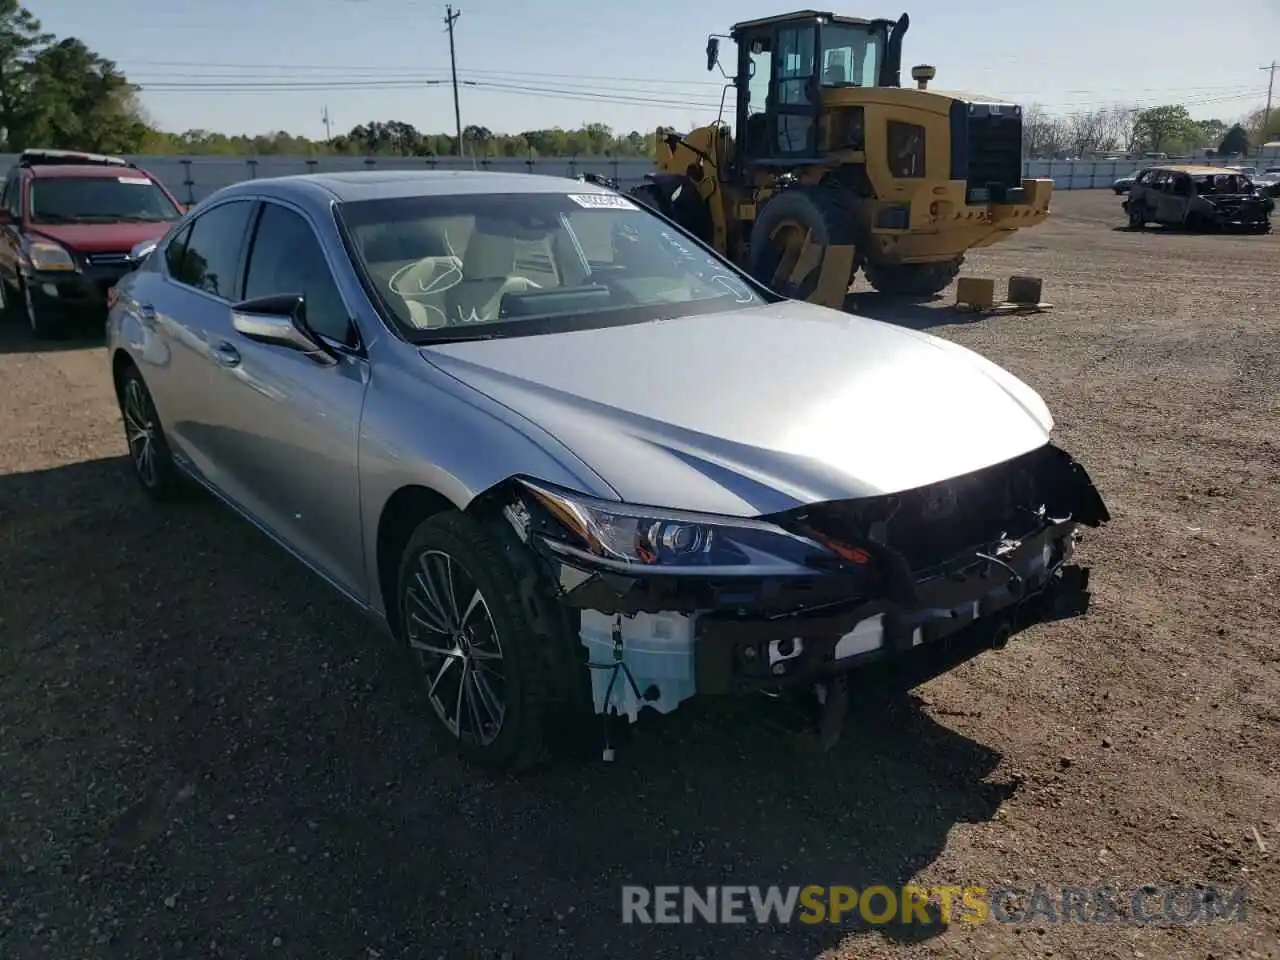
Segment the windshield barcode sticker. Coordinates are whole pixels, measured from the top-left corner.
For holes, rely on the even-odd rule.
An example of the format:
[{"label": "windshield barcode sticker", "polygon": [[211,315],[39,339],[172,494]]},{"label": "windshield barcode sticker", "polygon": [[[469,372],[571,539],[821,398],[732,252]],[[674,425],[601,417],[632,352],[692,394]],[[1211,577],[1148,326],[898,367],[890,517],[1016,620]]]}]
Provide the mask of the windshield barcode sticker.
[{"label": "windshield barcode sticker", "polygon": [[613,194],[587,194],[585,195],[568,195],[570,199],[582,207],[590,209],[637,209],[636,205],[625,197]]},{"label": "windshield barcode sticker", "polygon": [[131,177],[118,177],[117,180],[121,183],[125,184],[144,185],[150,185],[151,181],[147,178]]}]

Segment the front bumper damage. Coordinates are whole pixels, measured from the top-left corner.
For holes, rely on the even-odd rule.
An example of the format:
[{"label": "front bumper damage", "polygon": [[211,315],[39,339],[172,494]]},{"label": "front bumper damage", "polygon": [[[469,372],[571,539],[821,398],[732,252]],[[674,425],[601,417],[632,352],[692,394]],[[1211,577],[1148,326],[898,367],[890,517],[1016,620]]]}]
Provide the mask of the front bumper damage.
[{"label": "front bumper damage", "polygon": [[[737,694],[827,684],[865,665],[927,649],[960,632],[982,631],[990,646],[1002,646],[1012,634],[1036,623],[1083,613],[1088,604],[1089,570],[1071,564],[1080,526],[1099,526],[1111,517],[1085,470],[1059,448],[1048,445],[1009,463],[904,494],[838,504],[821,504],[768,520],[838,533],[840,542],[871,557],[879,575],[872,581],[859,571],[817,572],[811,577],[711,577],[625,574],[592,569],[569,560],[542,542],[536,505],[521,502],[518,519],[509,511],[508,518],[546,565],[562,602],[577,617],[580,643],[586,648],[595,712],[624,715],[634,722],[645,706],[666,714],[695,695]],[[946,488],[952,512],[931,524],[904,524],[899,516],[924,504],[937,515],[940,489]],[[1019,491],[1033,475],[1036,504],[1010,505],[1009,493]],[[1011,534],[1009,517],[1022,515],[1021,525]]]}]

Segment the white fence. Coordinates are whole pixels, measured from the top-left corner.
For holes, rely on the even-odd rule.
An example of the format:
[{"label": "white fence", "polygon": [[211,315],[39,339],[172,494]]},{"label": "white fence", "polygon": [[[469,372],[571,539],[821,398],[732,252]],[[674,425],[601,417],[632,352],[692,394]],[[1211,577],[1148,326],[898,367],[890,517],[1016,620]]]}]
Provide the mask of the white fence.
[{"label": "white fence", "polygon": [[[483,169],[568,176],[589,172],[615,178],[624,189],[637,184],[653,166],[647,158],[610,159],[606,157],[518,159],[496,158],[475,161],[449,157],[431,158],[263,156],[259,157],[211,156],[136,156],[128,158],[160,178],[181,202],[196,203],[219,188],[243,180],[315,172],[352,171],[366,169]],[[1133,161],[1103,162],[1031,160],[1024,165],[1026,177],[1054,179],[1056,190],[1108,188],[1116,178],[1132,173],[1139,164]],[[1242,165],[1262,166],[1280,162],[1274,160],[1234,161]],[[0,154],[5,170],[16,161],[16,154]]]}]

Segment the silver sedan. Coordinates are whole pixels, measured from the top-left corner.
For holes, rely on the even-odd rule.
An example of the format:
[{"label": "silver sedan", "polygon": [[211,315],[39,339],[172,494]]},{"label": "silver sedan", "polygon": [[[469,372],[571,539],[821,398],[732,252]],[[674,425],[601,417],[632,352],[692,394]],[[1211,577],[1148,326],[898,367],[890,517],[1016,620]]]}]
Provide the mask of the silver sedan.
[{"label": "silver sedan", "polygon": [[998,647],[1012,632],[1085,599],[1088,573],[1070,562],[1079,526],[1105,523],[1108,511],[1084,470],[1049,440],[1054,421],[1039,395],[1008,372],[948,340],[778,297],[666,220],[603,185],[533,175],[455,172],[368,172],[256,180],[223,189],[194,208],[156,246],[136,249],[137,268],[114,291],[107,350],[137,479],[158,500],[201,486],[225,501],[387,629],[420,673],[428,717],[472,761],[513,770],[544,758],[566,719],[669,711],[697,694],[804,691],[834,709],[848,671],[883,657],[907,657],[958,631],[977,632]]}]

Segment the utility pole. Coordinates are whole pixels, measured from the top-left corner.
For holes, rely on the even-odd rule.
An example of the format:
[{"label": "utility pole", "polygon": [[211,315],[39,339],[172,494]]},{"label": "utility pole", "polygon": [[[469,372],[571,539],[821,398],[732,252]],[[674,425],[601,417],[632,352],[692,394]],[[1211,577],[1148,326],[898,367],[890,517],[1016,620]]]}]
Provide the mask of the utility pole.
[{"label": "utility pole", "polygon": [[331,140],[331,122],[327,106],[327,105],[323,108],[322,120],[326,133],[326,141]]},{"label": "utility pole", "polygon": [[445,23],[449,38],[449,43],[456,130],[456,152],[459,157],[464,156],[460,115],[459,92],[456,65],[456,57],[454,39],[454,25],[461,15],[461,11],[456,11],[450,6],[446,6],[446,12]]},{"label": "utility pole", "polygon": [[1270,65],[1259,68],[1260,70],[1268,71],[1270,75],[1266,105],[1264,112],[1262,131],[1262,136],[1266,138],[1270,129],[1270,121],[1275,74],[1280,65],[1274,59]]}]

